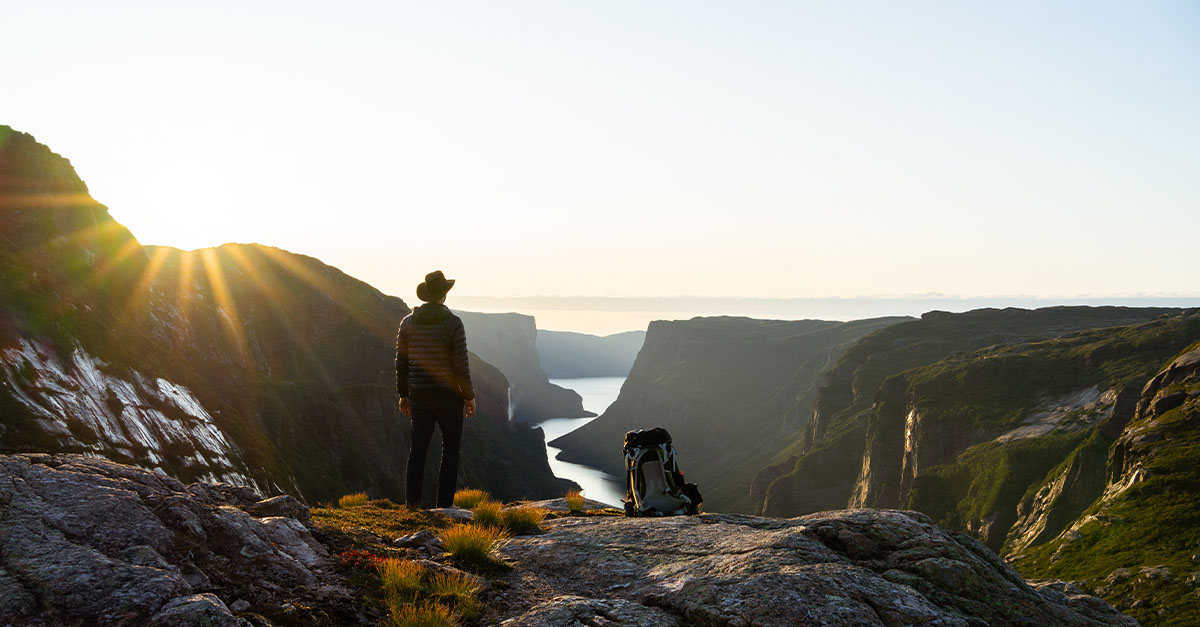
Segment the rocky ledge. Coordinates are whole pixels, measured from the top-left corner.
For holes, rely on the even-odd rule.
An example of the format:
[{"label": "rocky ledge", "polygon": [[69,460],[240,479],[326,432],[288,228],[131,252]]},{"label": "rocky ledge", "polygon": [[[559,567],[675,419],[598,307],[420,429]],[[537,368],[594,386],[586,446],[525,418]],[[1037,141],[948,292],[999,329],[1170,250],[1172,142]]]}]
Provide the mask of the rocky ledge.
[{"label": "rocky ledge", "polygon": [[[544,533],[510,539],[499,555],[514,568],[484,582],[486,609],[479,622],[515,625],[1087,625],[1137,625],[1104,602],[1062,582],[1026,582],[986,547],[969,537],[944,530],[919,513],[892,510],[827,511],[791,520],[716,514],[658,519],[630,519],[609,515],[559,517],[543,522]],[[187,485],[155,472],[81,455],[0,455],[0,625],[191,625],[260,627],[278,624],[374,625],[383,617],[369,608],[307,526],[308,508],[287,496],[264,499],[246,488],[198,483]],[[421,532],[392,542],[397,551],[438,560],[445,558],[431,533]],[[537,504],[562,511],[562,502]]]},{"label": "rocky ledge", "polygon": [[332,559],[306,526],[308,508],[286,495],[264,500],[252,490],[226,485],[184,484],[158,473],[82,455],[0,455],[0,625],[241,625],[272,624],[265,614],[293,613],[300,623],[306,607],[340,605],[352,616],[352,591],[338,585]]},{"label": "rocky ledge", "polygon": [[568,517],[545,522],[545,534],[512,539],[501,553],[515,568],[488,599],[508,625],[934,625],[942,626],[1061,625],[1137,625],[1103,601],[1062,582],[1027,582],[979,541],[938,527],[920,513],[894,510],[844,510],[786,519],[714,514],[658,519],[631,519],[608,517]]}]

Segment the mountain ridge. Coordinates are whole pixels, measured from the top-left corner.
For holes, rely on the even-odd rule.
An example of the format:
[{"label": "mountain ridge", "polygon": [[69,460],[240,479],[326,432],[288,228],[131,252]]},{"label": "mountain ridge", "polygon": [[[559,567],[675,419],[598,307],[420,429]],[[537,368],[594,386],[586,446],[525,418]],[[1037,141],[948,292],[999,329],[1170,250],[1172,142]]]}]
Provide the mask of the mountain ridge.
[{"label": "mountain ridge", "polygon": [[571,332],[538,330],[537,351],[544,370],[552,379],[600,377],[627,377],[647,336],[645,331],[632,331],[601,336]]},{"label": "mountain ridge", "polygon": [[[91,196],[68,162],[26,134],[3,127],[0,145],[0,184],[4,246],[0,253],[0,376],[0,451],[87,451],[164,470],[188,481],[206,477],[240,482],[268,492],[286,491],[312,502],[359,490],[402,500],[408,430],[394,400],[394,331],[409,308],[403,302],[314,259],[256,245],[233,245],[193,251],[143,246]],[[498,370],[474,356],[470,361],[479,399],[478,415],[466,423],[462,479],[510,498],[556,495],[571,484],[554,478],[545,460],[542,433],[508,422],[508,382]],[[215,428],[224,438],[183,437],[178,424],[211,434]],[[77,414],[64,412],[61,399],[75,400]],[[432,483],[437,457],[435,453],[425,476]]]}]

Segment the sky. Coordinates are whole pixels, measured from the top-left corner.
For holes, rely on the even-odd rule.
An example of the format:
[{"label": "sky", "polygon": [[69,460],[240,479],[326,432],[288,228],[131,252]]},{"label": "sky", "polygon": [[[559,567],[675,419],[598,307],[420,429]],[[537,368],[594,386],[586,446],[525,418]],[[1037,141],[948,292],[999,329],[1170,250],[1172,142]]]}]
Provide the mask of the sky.
[{"label": "sky", "polygon": [[[0,123],[32,134],[71,161],[94,195],[144,243],[193,248],[252,241],[314,256],[407,301],[426,272],[439,268],[458,282],[452,297],[502,311],[523,297],[771,299],[889,298],[933,294],[965,299],[1192,298],[1200,296],[1195,249],[1200,217],[1200,4],[1193,2],[341,2],[65,2],[7,3],[0,11],[10,26],[1,40]],[[597,332],[644,326],[645,312],[620,323],[603,309],[555,320],[556,328]]]}]

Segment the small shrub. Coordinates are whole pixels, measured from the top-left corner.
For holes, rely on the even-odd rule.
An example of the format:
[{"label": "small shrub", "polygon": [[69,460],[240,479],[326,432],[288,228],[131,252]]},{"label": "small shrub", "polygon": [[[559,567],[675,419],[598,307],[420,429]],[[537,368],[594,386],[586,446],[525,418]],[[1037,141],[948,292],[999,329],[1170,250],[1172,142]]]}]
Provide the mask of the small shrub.
[{"label": "small shrub", "polygon": [[457,627],[460,623],[451,610],[439,604],[434,603],[419,606],[410,604],[390,606],[390,613],[393,625],[397,627]]},{"label": "small shrub", "polygon": [[584,513],[585,501],[580,490],[571,490],[565,494],[564,499],[569,512],[574,513]]},{"label": "small shrub", "polygon": [[338,553],[338,559],[343,565],[355,568],[364,569],[376,568],[380,558],[367,551],[361,550],[349,550]]},{"label": "small shrub", "polygon": [[489,501],[483,501],[474,506],[473,510],[474,514],[473,520],[477,525],[499,527],[504,526],[504,520],[501,513],[502,506],[500,503]]},{"label": "small shrub", "polygon": [[464,619],[471,620],[477,617],[479,612],[479,602],[477,597],[483,588],[478,582],[464,575],[446,573],[434,575],[429,584],[430,591],[441,603],[454,610]]},{"label": "small shrub", "polygon": [[453,527],[440,533],[440,537],[444,547],[454,561],[465,566],[484,568],[500,564],[491,556],[503,543],[508,535],[502,528],[471,523]]},{"label": "small shrub", "polygon": [[519,535],[540,532],[540,524],[548,514],[547,510],[527,506],[511,508],[502,512],[504,527],[512,534]]},{"label": "small shrub", "polygon": [[454,496],[453,503],[455,506],[466,509],[473,509],[480,503],[490,500],[490,495],[485,491],[477,489],[463,489],[457,491]]},{"label": "small shrub", "polygon": [[343,509],[365,505],[368,503],[369,498],[366,493],[361,492],[352,494],[345,495],[339,498],[338,503],[339,508]]},{"label": "small shrub", "polygon": [[426,571],[425,567],[415,562],[391,558],[378,560],[377,567],[385,597],[389,604],[410,603],[414,602],[421,588],[421,581]]}]

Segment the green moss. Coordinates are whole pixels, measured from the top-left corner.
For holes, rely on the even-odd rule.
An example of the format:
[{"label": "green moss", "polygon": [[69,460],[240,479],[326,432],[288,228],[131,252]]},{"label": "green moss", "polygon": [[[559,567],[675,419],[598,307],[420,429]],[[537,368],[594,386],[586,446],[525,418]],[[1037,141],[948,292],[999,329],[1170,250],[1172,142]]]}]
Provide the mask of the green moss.
[{"label": "green moss", "polygon": [[1016,518],[1016,507],[1031,486],[1039,484],[1046,474],[1088,436],[1085,431],[1003,442],[990,442],[969,448],[954,463],[925,470],[915,479],[908,507],[930,515],[940,525],[953,529],[965,530],[979,521],[992,519],[992,535],[985,538],[974,534],[995,550],[999,550],[1008,528]]}]

